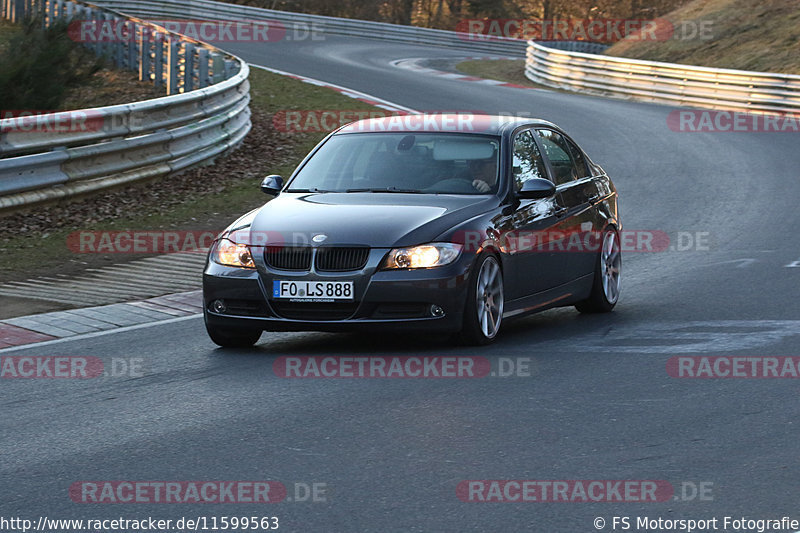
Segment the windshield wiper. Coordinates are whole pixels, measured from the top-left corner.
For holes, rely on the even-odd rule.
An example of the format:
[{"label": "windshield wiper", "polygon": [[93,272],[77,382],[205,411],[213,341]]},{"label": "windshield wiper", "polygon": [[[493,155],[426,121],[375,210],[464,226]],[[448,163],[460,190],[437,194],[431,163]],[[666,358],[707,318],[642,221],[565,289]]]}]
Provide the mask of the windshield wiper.
[{"label": "windshield wiper", "polygon": [[346,189],[345,192],[350,193],[361,192],[380,193],[384,192],[393,193],[402,193],[423,194],[423,191],[412,189],[401,189],[391,186],[393,187],[377,188],[356,188]]},{"label": "windshield wiper", "polygon": [[285,192],[294,193],[324,193],[335,192],[333,191],[325,190],[313,187],[311,188],[305,188],[289,189]]}]

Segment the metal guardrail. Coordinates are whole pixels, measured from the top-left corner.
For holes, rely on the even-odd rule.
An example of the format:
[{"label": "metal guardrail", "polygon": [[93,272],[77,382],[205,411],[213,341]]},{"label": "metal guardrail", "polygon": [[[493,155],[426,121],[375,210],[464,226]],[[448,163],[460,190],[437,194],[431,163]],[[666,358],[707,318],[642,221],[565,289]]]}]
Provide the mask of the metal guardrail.
[{"label": "metal guardrail", "polygon": [[588,41],[536,41],[536,43],[547,48],[573,52],[580,52],[590,54],[602,54],[610,45],[598,42]]},{"label": "metal guardrail", "polygon": [[524,57],[526,45],[525,40],[491,36],[487,39],[479,35],[434,29],[316,15],[302,14],[207,0],[95,0],[96,5],[108,6],[138,16],[153,20],[166,19],[272,21],[282,25],[291,31],[312,32],[319,34],[355,36],[374,39],[456,48],[491,54]]},{"label": "metal guardrail", "polygon": [[594,92],[606,95],[668,104],[769,114],[800,113],[800,76],[702,67],[630,59],[556,50],[529,40],[527,51],[525,75],[534,82],[553,87],[582,92]]},{"label": "metal guardrail", "polygon": [[82,110],[0,119],[0,210],[61,198],[176,172],[211,160],[239,144],[250,130],[248,65],[243,61],[207,44],[168,31],[163,27],[104,8],[71,0],[0,0],[0,15],[15,22],[37,15],[47,27],[59,20],[87,20],[126,25],[132,39],[89,43],[96,53],[110,58],[119,66],[139,71],[139,78],[165,87],[168,96],[140,102]]}]

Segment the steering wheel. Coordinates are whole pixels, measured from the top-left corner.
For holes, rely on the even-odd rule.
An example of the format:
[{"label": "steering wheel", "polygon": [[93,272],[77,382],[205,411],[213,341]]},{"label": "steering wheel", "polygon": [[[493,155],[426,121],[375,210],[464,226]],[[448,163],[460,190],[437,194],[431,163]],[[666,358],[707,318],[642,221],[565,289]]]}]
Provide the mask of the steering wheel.
[{"label": "steering wheel", "polygon": [[461,192],[466,193],[474,193],[478,191],[476,189],[469,180],[458,178],[446,178],[435,183],[431,186],[425,189],[434,192],[459,193]]}]

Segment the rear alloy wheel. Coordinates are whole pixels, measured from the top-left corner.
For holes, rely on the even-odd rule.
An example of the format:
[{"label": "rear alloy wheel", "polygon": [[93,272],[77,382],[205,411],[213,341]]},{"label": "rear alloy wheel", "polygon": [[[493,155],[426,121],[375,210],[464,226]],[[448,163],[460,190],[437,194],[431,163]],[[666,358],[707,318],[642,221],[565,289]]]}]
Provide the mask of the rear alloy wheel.
[{"label": "rear alloy wheel", "polygon": [[574,305],[581,313],[595,313],[610,312],[616,304],[620,293],[621,271],[621,250],[618,231],[614,228],[609,228],[604,231],[602,245],[596,265],[593,286],[589,298]]},{"label": "rear alloy wheel", "polygon": [[261,329],[241,328],[222,328],[210,325],[206,319],[205,324],[207,332],[211,340],[216,344],[222,347],[229,348],[241,348],[253,346],[259,339],[262,333]]},{"label": "rear alloy wheel", "polygon": [[468,292],[462,335],[463,339],[471,344],[483,345],[492,342],[499,331],[502,319],[504,304],[504,292],[502,271],[497,259],[491,255],[486,255],[479,259],[477,265],[477,274],[473,279]]}]

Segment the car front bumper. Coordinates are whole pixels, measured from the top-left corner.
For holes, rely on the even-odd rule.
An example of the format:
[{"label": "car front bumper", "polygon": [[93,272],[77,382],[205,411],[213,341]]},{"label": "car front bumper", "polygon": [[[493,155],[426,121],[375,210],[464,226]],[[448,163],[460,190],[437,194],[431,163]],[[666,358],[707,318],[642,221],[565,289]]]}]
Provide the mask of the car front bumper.
[{"label": "car front bumper", "polygon": [[[268,267],[261,261],[256,260],[257,269],[245,269],[229,267],[208,261],[203,275],[203,298],[205,319],[210,326],[221,328],[253,328],[271,331],[419,330],[425,331],[456,332],[462,328],[468,282],[474,255],[464,253],[453,264],[427,269],[403,270],[380,270],[379,267],[388,250],[373,249],[365,267],[359,271],[332,273],[278,271]],[[272,298],[272,280],[291,281],[354,281],[354,300],[350,302],[322,303],[285,301]],[[438,317],[433,311],[431,306],[438,306],[444,314]],[[224,311],[215,310],[217,300],[223,301]]]}]

